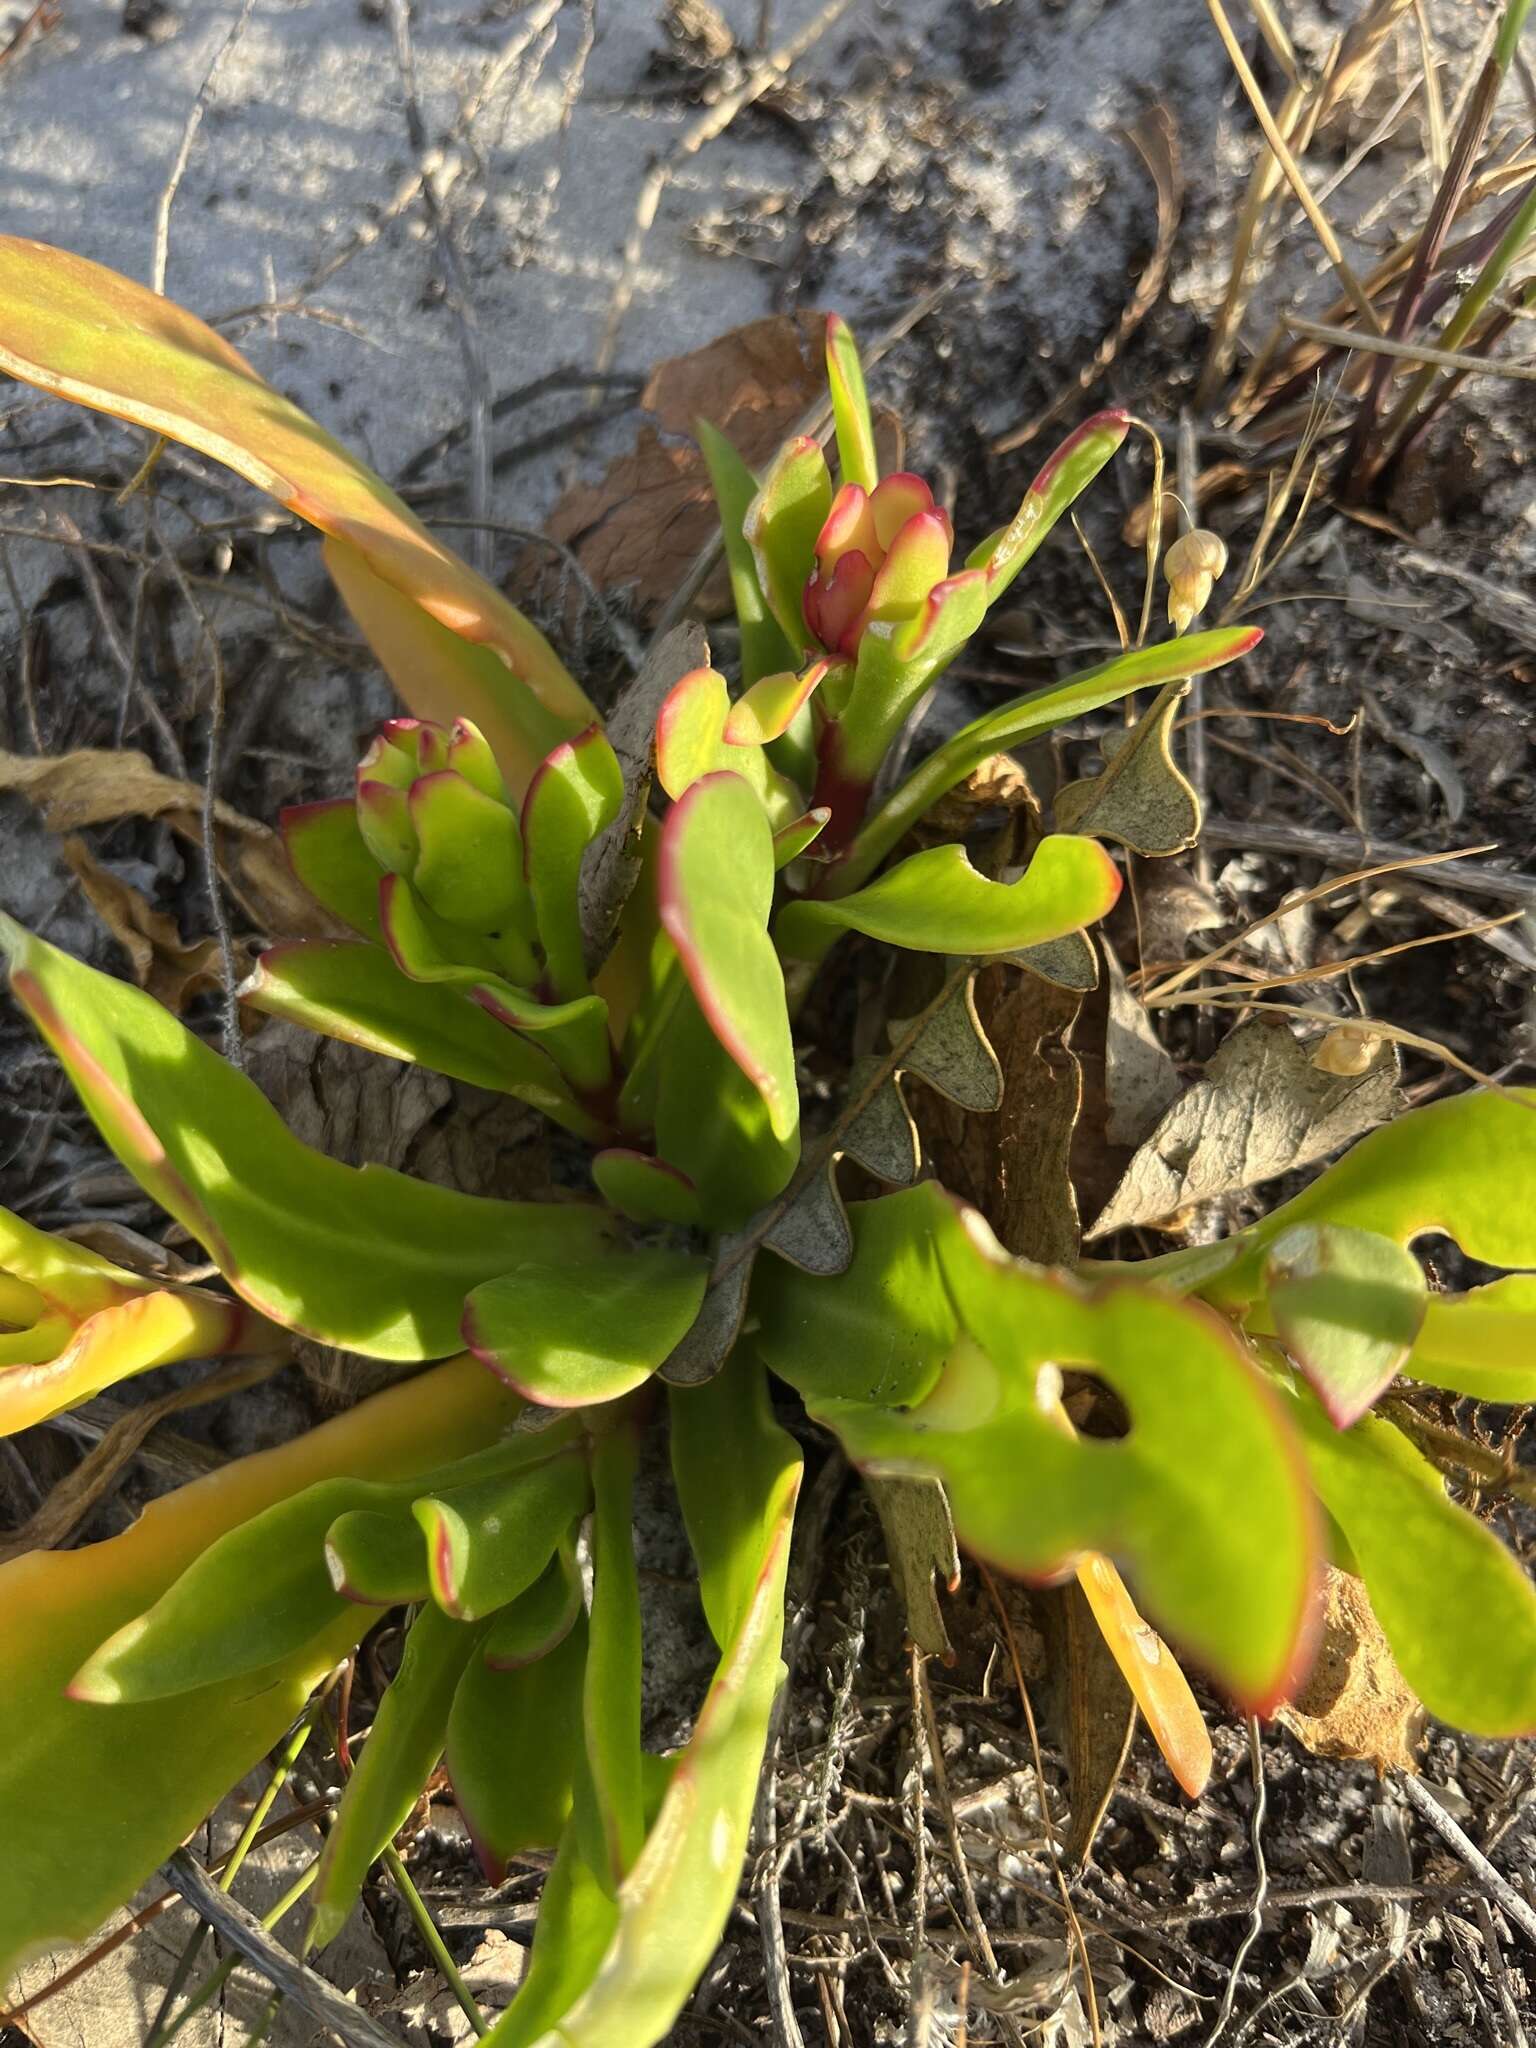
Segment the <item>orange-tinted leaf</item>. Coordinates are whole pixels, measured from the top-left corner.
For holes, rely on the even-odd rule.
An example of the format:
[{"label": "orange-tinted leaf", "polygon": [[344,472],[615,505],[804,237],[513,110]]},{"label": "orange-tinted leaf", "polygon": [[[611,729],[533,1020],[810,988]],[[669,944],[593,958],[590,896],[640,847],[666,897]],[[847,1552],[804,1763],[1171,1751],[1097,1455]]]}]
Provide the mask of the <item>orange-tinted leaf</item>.
[{"label": "orange-tinted leaf", "polygon": [[[71,253],[27,238],[0,236],[0,368],[47,391],[126,419],[219,460],[358,554],[375,578],[410,597],[450,632],[491,650],[509,669],[493,694],[519,733],[531,711],[540,726],[553,717],[563,733],[591,722],[591,705],[540,632],[476,572],[433,537],[383,481],[260,377],[231,346],[200,320],[134,281]],[[471,713],[485,726],[484,705],[455,701],[447,708]]]}]

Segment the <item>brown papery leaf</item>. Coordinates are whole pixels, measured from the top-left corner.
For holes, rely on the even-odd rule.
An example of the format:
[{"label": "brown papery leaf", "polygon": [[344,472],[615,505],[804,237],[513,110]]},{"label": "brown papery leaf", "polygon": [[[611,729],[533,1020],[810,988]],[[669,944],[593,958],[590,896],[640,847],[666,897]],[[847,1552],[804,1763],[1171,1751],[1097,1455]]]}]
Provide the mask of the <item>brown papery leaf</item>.
[{"label": "brown papery leaf", "polygon": [[1417,1771],[1416,1754],[1425,1726],[1425,1710],[1403,1677],[1373,1611],[1364,1583],[1352,1574],[1328,1566],[1322,1635],[1318,1658],[1305,1685],[1291,1702],[1279,1708],[1276,1718],[1313,1754],[1334,1759],[1369,1761],[1383,1777],[1391,1770]]},{"label": "brown papery leaf", "polygon": [[1170,1108],[1132,1159],[1116,1191],[1086,1236],[1093,1240],[1125,1227],[1157,1225],[1189,1205],[1261,1184],[1281,1174],[1319,1161],[1402,1110],[1396,1049],[1388,1042],[1361,1076],[1337,1077],[1319,1071],[1283,1021],[1256,1016],[1239,1025],[1216,1051],[1204,1076]]},{"label": "brown papery leaf", "polygon": [[[640,397],[641,408],[651,416],[630,452],[617,458],[597,484],[576,484],[561,497],[547,523],[550,536],[571,546],[595,583],[604,590],[632,589],[642,621],[666,603],[717,525],[705,463],[692,437],[694,421],[701,415],[721,430],[755,470],[765,465],[801,414],[824,390],[821,343],[825,316],[804,310],[795,316],[774,316],[731,330],[696,351],[658,363]],[[711,615],[715,609],[706,590],[703,609]],[[717,595],[723,605],[726,587],[722,574]]]},{"label": "brown papery leaf", "polygon": [[[73,836],[63,841],[62,854],[96,913],[128,955],[136,982],[176,1015],[181,1013],[190,997],[204,986],[222,982],[223,970],[219,941],[212,936],[186,946],[174,918],[152,906],[140,892],[97,861],[82,839]],[[237,972],[243,972],[247,961],[237,955]]]},{"label": "brown papery leaf", "polygon": [[[49,829],[63,834],[128,817],[162,818],[186,843],[201,844],[204,792],[197,785],[162,773],[144,754],[129,750],[81,749],[59,756],[26,756],[0,750],[0,791],[15,791],[36,805]],[[293,875],[277,835],[220,800],[213,806],[222,876],[255,928],[272,937],[335,936],[342,929],[312,900]]]},{"label": "brown papery leaf", "polygon": [[1101,935],[1108,977],[1108,1011],[1105,1047],[1104,1088],[1108,1112],[1105,1135],[1113,1146],[1134,1147],[1144,1141],[1182,1091],[1177,1067],[1156,1036],[1148,1010],[1128,986],[1117,958]]}]

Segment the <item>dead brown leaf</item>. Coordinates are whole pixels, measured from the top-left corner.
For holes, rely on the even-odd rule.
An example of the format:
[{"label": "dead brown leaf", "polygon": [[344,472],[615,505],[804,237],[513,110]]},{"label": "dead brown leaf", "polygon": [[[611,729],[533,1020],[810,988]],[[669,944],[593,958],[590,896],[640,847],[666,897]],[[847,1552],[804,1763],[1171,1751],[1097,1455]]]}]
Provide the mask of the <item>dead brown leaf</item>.
[{"label": "dead brown leaf", "polygon": [[1101,937],[1108,979],[1108,1009],[1104,1059],[1104,1090],[1107,1106],[1105,1137],[1112,1146],[1131,1148],[1143,1142],[1182,1091],[1176,1066],[1156,1036],[1147,1008],[1128,986],[1117,956]]},{"label": "dead brown leaf", "polygon": [[[730,439],[751,467],[762,467],[824,386],[821,347],[824,317],[809,310],[750,322],[683,356],[656,365],[639,401],[652,420],[641,428],[634,449],[616,459],[596,484],[576,484],[562,496],[547,523],[551,537],[571,547],[598,588],[632,590],[640,617],[647,621],[667,602],[716,527],[706,466],[692,436],[695,419],[705,417]],[[706,616],[723,606],[727,589],[723,575],[702,596]]]},{"label": "dead brown leaf", "polygon": [[1203,1077],[1169,1109],[1133,1157],[1117,1189],[1087,1235],[1094,1240],[1121,1228],[1156,1225],[1189,1205],[1255,1186],[1292,1169],[1314,1164],[1401,1110],[1396,1049],[1388,1042],[1362,1076],[1335,1077],[1318,1070],[1283,1020],[1256,1016],[1239,1025],[1217,1049]]},{"label": "dead brown leaf", "polygon": [[[221,950],[216,936],[188,945],[183,942],[174,917],[153,908],[139,891],[98,862],[81,837],[71,836],[62,841],[62,854],[96,913],[128,955],[136,982],[174,1013],[180,1014],[193,994],[206,985],[220,985],[223,977]],[[237,952],[237,969],[245,970],[244,947]]]},{"label": "dead brown leaf", "polygon": [[1279,1709],[1276,1718],[1312,1753],[1326,1758],[1369,1761],[1383,1778],[1390,1770],[1417,1771],[1416,1753],[1425,1727],[1425,1711],[1401,1674],[1360,1578],[1330,1566],[1327,1574],[1322,1640],[1317,1660],[1306,1683],[1294,1700]]},{"label": "dead brown leaf", "polygon": [[[204,793],[196,784],[163,774],[145,755],[131,750],[81,749],[59,756],[29,756],[0,751],[0,791],[16,791],[35,805],[52,831],[66,833],[128,817],[162,818],[188,844],[201,845]],[[216,802],[214,812],[221,876],[256,930],[268,935],[289,937],[338,935],[340,927],[312,900],[293,875],[278,836],[224,802]]]}]

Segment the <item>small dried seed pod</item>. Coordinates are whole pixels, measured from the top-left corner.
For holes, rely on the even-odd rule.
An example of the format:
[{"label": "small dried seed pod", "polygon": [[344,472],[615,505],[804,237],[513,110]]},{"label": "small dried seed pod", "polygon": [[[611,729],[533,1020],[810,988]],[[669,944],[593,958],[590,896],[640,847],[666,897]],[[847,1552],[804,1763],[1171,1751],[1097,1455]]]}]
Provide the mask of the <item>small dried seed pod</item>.
[{"label": "small dried seed pod", "polygon": [[1177,633],[1183,634],[1205,608],[1215,581],[1224,573],[1228,558],[1226,545],[1219,535],[1209,530],[1197,528],[1183,534],[1171,544],[1166,553],[1164,567],[1169,586],[1168,616]]},{"label": "small dried seed pod", "polygon": [[1358,1077],[1367,1072],[1374,1062],[1383,1042],[1381,1034],[1359,1025],[1342,1024],[1329,1029],[1313,1054],[1311,1063],[1319,1072],[1338,1077]]}]

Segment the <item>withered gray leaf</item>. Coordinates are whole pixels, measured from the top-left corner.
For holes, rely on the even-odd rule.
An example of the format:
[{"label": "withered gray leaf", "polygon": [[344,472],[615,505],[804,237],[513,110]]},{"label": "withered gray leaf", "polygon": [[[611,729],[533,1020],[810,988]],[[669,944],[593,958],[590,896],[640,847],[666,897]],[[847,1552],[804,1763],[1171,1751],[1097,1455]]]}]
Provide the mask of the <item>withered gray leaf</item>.
[{"label": "withered gray leaf", "polygon": [[739,1237],[727,1236],[721,1240],[717,1256],[717,1278],[712,1280],[693,1325],[659,1369],[661,1378],[674,1385],[697,1385],[709,1380],[719,1371],[737,1340],[744,1319],[756,1247],[743,1248]]},{"label": "withered gray leaf", "polygon": [[1098,985],[1097,959],[1092,944],[1084,933],[1077,931],[1000,958],[1064,989],[1083,994],[1091,993]]},{"label": "withered gray leaf", "polygon": [[[960,1107],[978,1111],[996,1111],[1002,1100],[1002,1074],[995,1054],[976,1016],[973,979],[966,979],[931,1018],[902,1061],[904,1069],[919,1076]],[[892,1025],[893,1036],[900,1029]]]},{"label": "withered gray leaf", "polygon": [[810,1178],[793,1202],[784,1209],[762,1241],[774,1252],[808,1273],[831,1276],[845,1271],[853,1255],[852,1232],[835,1182],[832,1162]]},{"label": "withered gray leaf", "polygon": [[[920,1150],[916,1128],[893,1075],[881,1085],[842,1133],[842,1150],[889,1186],[908,1186],[916,1179],[920,1163]],[[878,1060],[867,1059],[856,1062],[848,1080],[850,1096],[857,1097],[882,1065]]]},{"label": "withered gray leaf", "polygon": [[879,1514],[894,1586],[903,1604],[910,1640],[924,1653],[952,1662],[953,1652],[937,1596],[936,1577],[953,1592],[959,1581],[960,1565],[957,1540],[943,1483],[931,1477],[865,1475],[864,1481]]},{"label": "withered gray leaf", "polygon": [[1195,791],[1173,761],[1171,750],[1172,725],[1178,706],[1191,686],[1184,680],[1166,684],[1146,714],[1132,728],[1106,736],[1101,746],[1107,763],[1101,775],[1068,784],[1057,793],[1054,809],[1057,828],[1114,840],[1143,855],[1171,855],[1193,846],[1198,836],[1202,812]]},{"label": "withered gray leaf", "polygon": [[1105,1133],[1111,1144],[1127,1147],[1139,1146],[1182,1090],[1177,1069],[1157,1038],[1144,1004],[1130,992],[1116,955],[1100,935],[1110,984],[1105,1049],[1105,1089],[1108,1106]]},{"label": "withered gray leaf", "polygon": [[1203,1078],[1166,1112],[1131,1161],[1115,1193],[1087,1235],[1092,1240],[1124,1227],[1160,1223],[1187,1205],[1254,1186],[1290,1170],[1315,1163],[1401,1110],[1396,1049],[1386,1041],[1372,1066],[1358,1077],[1335,1077],[1319,1071],[1283,1020],[1255,1016],[1237,1027],[1216,1051]]},{"label": "withered gray leaf", "polygon": [[620,762],[624,780],[624,801],[614,822],[589,846],[583,860],[579,888],[581,921],[589,973],[595,973],[610,950],[621,914],[640,873],[640,840],[651,784],[653,740],[657,715],[665,696],[684,675],[710,661],[704,626],[690,620],[673,628],[652,647],[637,675],[624,689],[605,723],[606,735]]}]

